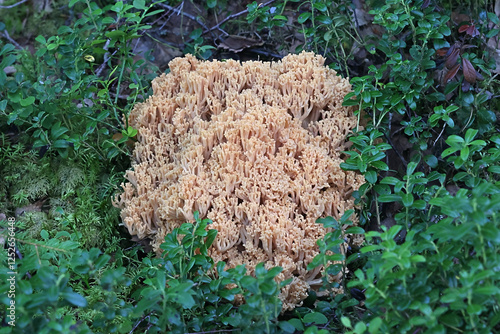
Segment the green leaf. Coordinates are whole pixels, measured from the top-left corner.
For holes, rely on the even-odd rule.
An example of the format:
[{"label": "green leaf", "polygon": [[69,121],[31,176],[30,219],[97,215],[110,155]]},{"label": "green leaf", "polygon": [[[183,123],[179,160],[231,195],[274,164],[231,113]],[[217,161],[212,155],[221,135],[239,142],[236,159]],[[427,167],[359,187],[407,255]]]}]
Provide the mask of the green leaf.
[{"label": "green leaf", "polygon": [[499,228],[492,222],[488,223],[482,227],[482,233],[485,238],[497,244],[500,244],[500,228]]},{"label": "green leaf", "polygon": [[400,182],[400,180],[394,177],[386,177],[382,179],[380,183],[382,184],[395,185],[399,182]]},{"label": "green leaf", "polygon": [[313,313],[309,313],[304,316],[303,321],[306,323],[325,324],[329,321],[328,320],[327,318],[324,314],[317,312],[311,312]]},{"label": "green leaf", "polygon": [[339,228],[339,224],[333,217],[329,216],[328,217],[322,218],[318,218],[316,221],[316,223],[321,224],[323,224],[325,228],[332,228],[337,229]]},{"label": "green leaf", "polygon": [[73,31],[74,30],[67,26],[61,26],[58,30],[58,32],[57,30],[58,35],[62,35],[66,33],[72,33]]},{"label": "green leaf", "polygon": [[389,166],[384,162],[380,161],[373,161],[371,164],[372,167],[385,171],[387,171],[389,170]]},{"label": "green leaf", "polygon": [[156,276],[156,280],[157,286],[161,291],[165,290],[166,284],[166,277],[165,272],[160,270],[161,271],[157,271]]},{"label": "green leaf", "polygon": [[280,329],[285,333],[294,333],[296,329],[294,325],[293,325],[288,321],[280,321],[279,324],[278,323]]},{"label": "green leaf", "polygon": [[263,293],[265,295],[273,295],[276,293],[277,289],[277,287],[274,281],[271,280],[271,282],[265,282],[260,284],[259,286],[261,293]]},{"label": "green leaf", "polygon": [[407,171],[407,175],[412,175],[416,168],[418,164],[415,162],[410,162],[409,164],[408,162]]},{"label": "green leaf", "polygon": [[133,3],[133,7],[140,10],[146,10],[149,8],[145,6],[145,0],[134,0]]},{"label": "green leaf", "polygon": [[106,32],[105,36],[111,39],[118,40],[122,37],[126,35],[125,34],[123,31],[119,30],[112,30],[114,31],[110,31]]},{"label": "green leaf", "polygon": [[309,12],[305,12],[301,14],[300,14],[297,20],[298,23],[301,24],[305,23],[311,16],[311,13]]},{"label": "green leaf", "polygon": [[382,324],[382,319],[379,317],[375,317],[377,318],[372,319],[369,324],[369,333],[371,334],[375,334],[379,333],[380,328]]},{"label": "green leaf", "polygon": [[351,329],[352,327],[351,321],[348,317],[342,316],[341,319],[342,324],[347,328]]},{"label": "green leaf", "polygon": [[486,142],[482,140],[475,140],[471,142],[470,141],[469,145],[474,146],[485,146],[486,144]]},{"label": "green leaf", "polygon": [[463,161],[467,161],[469,157],[469,146],[468,148],[467,146],[463,148],[460,152],[460,157]]},{"label": "green leaf", "polygon": [[451,147],[446,149],[442,152],[441,156],[444,158],[454,153],[459,150],[459,148]]},{"label": "green leaf", "polygon": [[79,294],[74,292],[65,292],[61,294],[64,299],[71,304],[77,307],[85,307],[87,306],[87,302],[85,298]]},{"label": "green leaf", "polygon": [[412,194],[413,193],[406,193],[401,196],[402,198],[403,205],[406,207],[410,207],[413,203],[414,202],[414,198]]},{"label": "green leaf", "polygon": [[54,148],[65,148],[69,147],[69,142],[63,139],[59,139],[59,140],[54,141],[51,146]]},{"label": "green leaf", "polygon": [[275,20],[288,21],[288,18],[286,16],[282,15],[275,15],[273,19]]},{"label": "green leaf", "polygon": [[475,315],[480,314],[482,310],[482,306],[477,304],[471,304],[467,306],[467,313],[470,315]]},{"label": "green leaf", "polygon": [[489,12],[487,14],[488,17],[494,24],[499,25],[500,25],[500,20],[498,16],[495,13]]},{"label": "green leaf", "polygon": [[217,0],[207,0],[207,7],[211,9],[215,7],[217,4]]},{"label": "green leaf", "polygon": [[325,15],[319,15],[316,17],[316,21],[321,23],[325,25],[329,25],[332,24],[333,21],[332,20],[329,16]]},{"label": "green leaf", "polygon": [[474,292],[478,294],[487,295],[492,295],[490,296],[497,295],[500,293],[500,288],[496,286],[490,285],[488,286],[484,286],[476,288],[474,288]]},{"label": "green leaf", "polygon": [[[469,128],[466,133],[465,136],[465,142],[468,143],[469,143],[474,139],[478,132],[478,130],[470,128]],[[448,142],[447,140],[446,142]]]},{"label": "green leaf", "polygon": [[127,130],[125,134],[129,137],[133,137],[137,135],[138,131],[139,130],[132,128],[134,127],[128,126]]},{"label": "green leaf", "polygon": [[213,229],[208,231],[207,236],[205,242],[206,247],[209,248],[211,246],[215,239],[217,234],[217,230]]},{"label": "green leaf", "polygon": [[429,167],[433,168],[437,167],[438,161],[438,159],[433,155],[425,155],[423,159],[425,160],[423,161],[429,165]]},{"label": "green leaf", "polygon": [[35,102],[35,98],[34,96],[30,96],[24,99],[21,99],[20,102],[21,106],[25,107],[31,105]]},{"label": "green leaf", "polygon": [[450,312],[440,317],[440,321],[444,324],[448,326],[453,328],[457,328],[461,326],[463,322],[463,320],[454,313]]},{"label": "green leaf", "polygon": [[365,332],[367,328],[365,323],[363,322],[359,322],[355,324],[354,331],[361,334]]},{"label": "green leaf", "polygon": [[190,33],[189,37],[195,40],[199,38],[202,35],[203,31],[201,28],[196,28],[198,29],[195,29]]},{"label": "green leaf", "polygon": [[40,233],[41,237],[45,240],[48,240],[49,239],[49,235],[47,231],[46,230],[42,230]]},{"label": "green leaf", "polygon": [[364,234],[365,232],[363,228],[356,226],[352,226],[354,227],[348,227],[350,228],[346,229],[345,233],[358,234]]},{"label": "green leaf", "polygon": [[363,91],[361,94],[361,96],[364,102],[366,103],[370,102],[371,98],[371,95],[369,91]]},{"label": "green leaf", "polygon": [[[446,143],[451,146],[456,146],[460,147],[465,141],[462,137],[455,135],[451,135],[446,139]],[[468,130],[469,135],[471,134]]]},{"label": "green leaf", "polygon": [[292,324],[296,330],[303,331],[304,331],[304,327],[302,322],[301,320],[296,318],[291,318],[293,319],[288,320],[288,323]]},{"label": "green leaf", "polygon": [[400,201],[401,200],[401,196],[400,195],[392,194],[389,194],[385,195],[380,195],[378,198],[379,201],[384,203]]},{"label": "green leaf", "polygon": [[485,36],[488,38],[491,38],[499,34],[500,33],[500,29],[491,29],[491,30],[487,32]]},{"label": "green leaf", "polygon": [[413,262],[426,262],[426,258],[424,256],[420,255],[414,255],[410,257],[410,260]]},{"label": "green leaf", "polygon": [[38,42],[44,45],[47,43],[47,42],[44,36],[40,35],[39,35],[34,39]]},{"label": "green leaf", "polygon": [[262,262],[258,264],[257,265],[255,268],[255,275],[258,277],[263,276],[265,275],[267,271],[264,266],[264,263]]},{"label": "green leaf", "polygon": [[[13,64],[14,64],[17,58],[17,56],[13,54],[9,54],[5,56],[0,63],[0,68],[4,68]],[[4,71],[0,72],[2,79],[2,81],[5,81],[6,76]],[[18,73],[17,71],[16,76],[20,74],[21,75],[19,71]],[[18,80],[19,83],[21,83],[21,80]]]},{"label": "green leaf", "polygon": [[269,278],[273,278],[279,274],[283,269],[279,266],[277,266],[270,269],[269,270],[267,274],[268,279]]},{"label": "green leaf", "polygon": [[368,252],[380,250],[382,247],[378,245],[368,245],[370,246],[365,246],[360,249],[360,252],[364,254],[364,253],[368,253]]},{"label": "green leaf", "polygon": [[426,207],[426,201],[422,200],[416,200],[415,202],[414,200],[412,207],[418,210],[424,210]]},{"label": "green leaf", "polygon": [[393,240],[400,231],[401,231],[402,227],[401,225],[394,225],[385,233],[387,237],[382,239],[389,240]]},{"label": "green leaf", "polygon": [[61,122],[58,122],[52,126],[51,129],[51,137],[52,139],[56,139],[58,138],[69,130],[65,127],[61,127]]},{"label": "green leaf", "polygon": [[44,146],[48,144],[43,140],[41,139],[36,139],[38,140],[35,140],[33,144],[33,148],[39,148]]},{"label": "green leaf", "polygon": [[371,170],[369,171],[368,171],[364,174],[366,181],[367,181],[372,184],[376,183],[377,179],[377,173],[375,171]]},{"label": "green leaf", "polygon": [[318,10],[318,11],[323,12],[327,11],[327,5],[322,2],[314,2],[313,7]]}]

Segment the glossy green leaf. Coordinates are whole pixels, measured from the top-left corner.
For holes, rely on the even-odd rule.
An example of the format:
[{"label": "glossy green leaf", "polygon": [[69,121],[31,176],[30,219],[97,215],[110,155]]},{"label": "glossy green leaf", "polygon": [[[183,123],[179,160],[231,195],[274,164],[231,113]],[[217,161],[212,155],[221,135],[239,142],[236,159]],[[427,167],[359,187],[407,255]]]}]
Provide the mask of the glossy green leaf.
[{"label": "glossy green leaf", "polygon": [[303,320],[305,323],[324,324],[328,322],[328,320],[324,314],[317,312],[311,312],[313,313],[309,313],[304,316]]}]

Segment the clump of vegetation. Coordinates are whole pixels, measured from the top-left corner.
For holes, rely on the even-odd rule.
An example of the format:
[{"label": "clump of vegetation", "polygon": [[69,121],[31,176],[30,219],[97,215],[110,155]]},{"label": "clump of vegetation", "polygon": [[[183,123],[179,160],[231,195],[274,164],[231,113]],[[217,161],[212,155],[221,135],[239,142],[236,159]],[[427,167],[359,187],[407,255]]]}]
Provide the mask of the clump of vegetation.
[{"label": "clump of vegetation", "polygon": [[[25,2],[4,1],[0,9],[4,22],[0,24],[0,240],[6,251],[0,253],[2,278],[15,269],[15,286],[5,280],[0,283],[2,333],[65,333],[196,332],[217,331],[279,333],[329,333],[446,332],[483,333],[500,331],[500,276],[499,272],[500,140],[498,133],[498,43],[500,22],[493,6],[486,2],[454,4],[419,0],[366,1],[364,8],[334,0],[252,2],[245,8],[226,1],[175,1],[150,3],[141,0],[112,2],[74,0],[54,7],[53,19],[65,18],[39,36],[21,36]],[[199,57],[280,57],[291,51],[312,50],[325,56],[334,68],[349,76],[354,90],[343,103],[357,108],[358,125],[342,168],[362,173],[367,181],[354,195],[363,228],[350,227],[349,233],[365,233],[366,243],[359,249],[348,248],[346,231],[336,227],[349,224],[349,211],[337,222],[329,217],[318,222],[333,230],[317,243],[321,251],[310,267],[324,265],[326,274],[344,273],[343,286],[334,285],[324,275],[323,290],[343,289],[344,294],[316,297],[312,292],[302,307],[281,315],[280,286],[272,280],[281,270],[259,265],[255,276],[247,276],[243,266],[224,271],[224,263],[214,263],[206,252],[216,236],[208,220],[185,224],[166,236],[161,257],[145,253],[140,245],[119,236],[118,211],[113,211],[109,198],[119,187],[137,131],[122,122],[135,103],[147,97],[151,80],[165,64],[152,65],[153,53],[138,55],[141,41],[147,40],[166,47],[171,53],[192,52]],[[11,300],[15,300],[15,318],[10,317]],[[229,45],[230,36],[240,44]]]},{"label": "clump of vegetation", "polygon": [[32,151],[26,151],[22,145],[18,144],[14,146],[7,146],[0,154],[0,158],[3,168],[0,172],[0,176],[3,180],[1,196],[2,200],[2,212],[13,212],[17,220],[30,238],[38,238],[42,229],[56,233],[61,231],[78,232],[80,242],[83,247],[93,247],[114,242],[118,236],[117,229],[119,213],[111,204],[111,196],[116,188],[116,182],[106,171],[105,165],[92,155],[75,159],[65,159],[47,156],[40,158]]}]

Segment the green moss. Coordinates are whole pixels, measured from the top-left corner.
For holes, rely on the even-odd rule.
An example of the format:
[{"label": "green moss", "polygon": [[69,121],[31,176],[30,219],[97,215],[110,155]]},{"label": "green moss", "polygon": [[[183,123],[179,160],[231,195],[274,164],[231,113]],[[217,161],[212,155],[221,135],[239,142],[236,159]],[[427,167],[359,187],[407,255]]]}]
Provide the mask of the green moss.
[{"label": "green moss", "polygon": [[65,159],[49,156],[39,159],[35,153],[26,151],[21,147],[7,146],[0,153],[0,162],[4,168],[0,170],[0,207],[3,212],[14,212],[20,208],[40,200],[43,201],[43,212],[30,212],[19,217],[25,224],[26,237],[35,239],[40,238],[40,230],[76,232],[80,237],[80,242],[84,248],[107,245],[117,234],[117,229],[119,221],[119,210],[113,207],[110,198],[116,186],[117,175],[104,173],[107,167],[94,155],[89,154],[72,159]]},{"label": "green moss", "polygon": [[55,186],[54,192],[62,198],[66,198],[70,196],[75,195],[75,190],[80,186],[85,185],[85,174],[83,169],[75,164],[67,164],[60,165],[58,169],[55,177],[60,182]]},{"label": "green moss", "polygon": [[[35,37],[41,34],[47,36],[57,35],[57,28],[64,24],[65,16],[61,9],[68,3],[64,1],[49,1],[50,7],[40,8],[35,8],[31,2],[29,2],[7,9],[0,9],[0,16],[7,27],[11,35],[14,39]],[[18,1],[9,1],[8,5],[10,5]],[[3,5],[7,5],[7,3],[3,3]]]},{"label": "green moss", "polygon": [[25,237],[29,239],[36,239],[40,237],[40,233],[43,229],[48,230],[52,230],[53,226],[53,220],[49,219],[47,214],[44,212],[30,212],[24,214],[18,218],[18,222],[24,223],[25,233]]}]

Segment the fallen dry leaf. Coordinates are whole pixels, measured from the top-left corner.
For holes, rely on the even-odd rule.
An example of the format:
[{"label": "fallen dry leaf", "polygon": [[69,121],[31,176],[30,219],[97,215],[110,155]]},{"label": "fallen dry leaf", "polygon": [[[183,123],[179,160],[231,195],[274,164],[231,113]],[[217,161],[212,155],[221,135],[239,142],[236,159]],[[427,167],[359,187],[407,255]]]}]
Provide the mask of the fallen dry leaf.
[{"label": "fallen dry leaf", "polygon": [[264,43],[261,39],[258,40],[236,35],[229,35],[217,46],[220,48],[236,53],[240,52],[245,49],[257,46],[263,45]]},{"label": "fallen dry leaf", "polygon": [[471,63],[468,59],[464,58],[462,58],[462,68],[464,75],[466,81],[472,84],[474,84],[475,83],[477,78],[476,71]]},{"label": "fallen dry leaf", "polygon": [[451,79],[453,79],[457,73],[460,67],[460,64],[457,64],[451,68],[444,76],[442,82],[444,84],[448,83]]}]

